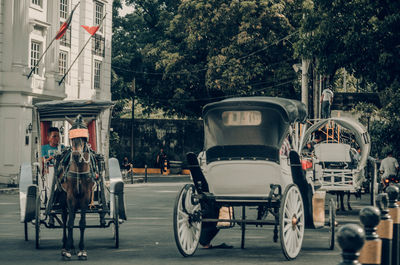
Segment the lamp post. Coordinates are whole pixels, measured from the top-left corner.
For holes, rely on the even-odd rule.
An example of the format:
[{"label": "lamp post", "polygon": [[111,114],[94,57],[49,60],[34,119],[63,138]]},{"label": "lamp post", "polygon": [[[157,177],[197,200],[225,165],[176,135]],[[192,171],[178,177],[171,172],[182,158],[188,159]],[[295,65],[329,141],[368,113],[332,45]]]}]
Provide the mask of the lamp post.
[{"label": "lamp post", "polygon": [[135,77],[132,81],[131,88],[130,86],[132,104],[131,109],[131,148],[130,152],[131,156],[130,155],[131,161],[132,163],[134,159],[134,153],[135,149],[134,147],[135,143],[134,134],[134,129],[135,119],[134,112],[135,94]]}]

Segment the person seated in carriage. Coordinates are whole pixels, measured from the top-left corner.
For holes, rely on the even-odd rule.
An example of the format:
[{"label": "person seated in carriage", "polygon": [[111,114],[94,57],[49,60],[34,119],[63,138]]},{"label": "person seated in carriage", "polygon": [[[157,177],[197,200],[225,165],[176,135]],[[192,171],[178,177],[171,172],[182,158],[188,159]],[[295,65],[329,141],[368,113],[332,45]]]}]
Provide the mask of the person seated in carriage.
[{"label": "person seated in carriage", "polygon": [[42,168],[45,168],[45,173],[49,173],[48,172],[47,168],[49,165],[54,166],[54,158],[56,153],[61,153],[61,151],[65,148],[63,144],[59,144],[60,139],[60,135],[59,130],[57,127],[50,127],[47,132],[47,136],[48,144],[44,145],[42,145],[41,150],[44,167]]}]

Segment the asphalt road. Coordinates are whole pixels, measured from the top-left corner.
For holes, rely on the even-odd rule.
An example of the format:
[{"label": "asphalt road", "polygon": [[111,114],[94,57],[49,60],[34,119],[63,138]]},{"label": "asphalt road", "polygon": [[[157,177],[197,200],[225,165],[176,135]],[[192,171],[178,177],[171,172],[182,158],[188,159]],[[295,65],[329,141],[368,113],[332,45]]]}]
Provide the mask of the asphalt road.
[{"label": "asphalt road", "polygon": [[[120,249],[114,249],[111,228],[95,228],[86,230],[86,244],[88,252],[88,261],[80,261],[74,256],[70,263],[83,262],[96,265],[107,264],[210,264],[288,264],[282,253],[280,244],[272,241],[272,226],[257,228],[253,226],[248,226],[245,249],[240,249],[240,242],[241,234],[239,226],[229,229],[221,230],[212,243],[216,244],[224,242],[233,245],[234,249],[198,249],[194,256],[184,259],[179,253],[176,247],[173,234],[172,217],[174,202],[177,194],[184,183],[180,182],[163,183],[131,184],[125,186],[128,220],[120,226]],[[19,221],[19,198],[17,194],[0,194],[0,264],[53,264],[64,263],[60,255],[62,230],[58,229],[50,229],[42,228],[41,233],[41,249],[35,249],[33,225],[29,224],[29,241],[24,241],[23,225]],[[339,246],[332,251],[328,249],[328,230],[324,228],[316,230],[306,230],[302,250],[299,256],[290,264],[319,264],[338,264],[341,260]],[[348,222],[358,222],[358,211],[368,204],[368,195],[364,195],[361,201],[351,197],[353,210],[345,214],[338,212],[339,225]],[[98,223],[98,216],[89,217],[89,223]],[[76,247],[78,245],[79,233],[77,228],[74,235]],[[248,214],[252,214],[250,208]]]}]

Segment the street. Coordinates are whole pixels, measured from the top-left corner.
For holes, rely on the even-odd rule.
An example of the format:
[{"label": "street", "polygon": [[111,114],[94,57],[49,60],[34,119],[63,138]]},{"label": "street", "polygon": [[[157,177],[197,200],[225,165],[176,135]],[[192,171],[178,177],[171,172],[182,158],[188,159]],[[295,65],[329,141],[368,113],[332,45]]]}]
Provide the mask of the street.
[{"label": "street", "polygon": [[[99,265],[104,264],[229,264],[288,264],[282,253],[280,243],[272,241],[272,226],[257,227],[248,225],[245,249],[240,248],[241,231],[238,225],[231,229],[221,230],[214,240],[213,244],[225,243],[233,245],[234,249],[198,249],[193,257],[184,258],[180,255],[175,244],[172,221],[172,216],[175,198],[184,182],[161,182],[163,183],[127,184],[125,188],[126,203],[128,218],[120,227],[120,248],[115,250],[111,228],[101,229],[86,229],[86,245],[88,252],[88,260],[82,262]],[[62,231],[58,229],[48,229],[42,226],[41,233],[41,249],[35,249],[34,235],[34,226],[29,223],[29,241],[24,241],[23,224],[19,222],[19,198],[17,194],[0,194],[0,264],[46,264],[65,263],[60,256]],[[289,262],[293,264],[337,264],[341,261],[340,250],[337,244],[334,251],[328,250],[328,229],[323,228],[316,230],[306,230],[302,249],[296,260]],[[340,225],[346,222],[358,222],[358,211],[369,203],[369,194],[363,196],[361,201],[351,197],[353,210],[343,215],[339,212],[337,218]],[[75,228],[74,239],[77,248],[79,237],[79,230]],[[88,223],[98,221],[98,216],[88,217]],[[71,262],[78,262],[74,255]],[[237,217],[241,212],[237,211]]]}]

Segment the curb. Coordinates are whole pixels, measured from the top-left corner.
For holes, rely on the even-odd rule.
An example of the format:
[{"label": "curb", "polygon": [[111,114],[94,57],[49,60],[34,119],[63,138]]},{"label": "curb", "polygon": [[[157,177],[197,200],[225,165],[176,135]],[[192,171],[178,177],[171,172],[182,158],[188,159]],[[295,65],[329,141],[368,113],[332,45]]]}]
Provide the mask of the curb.
[{"label": "curb", "polygon": [[19,188],[0,188],[0,194],[18,194],[19,192]]}]

